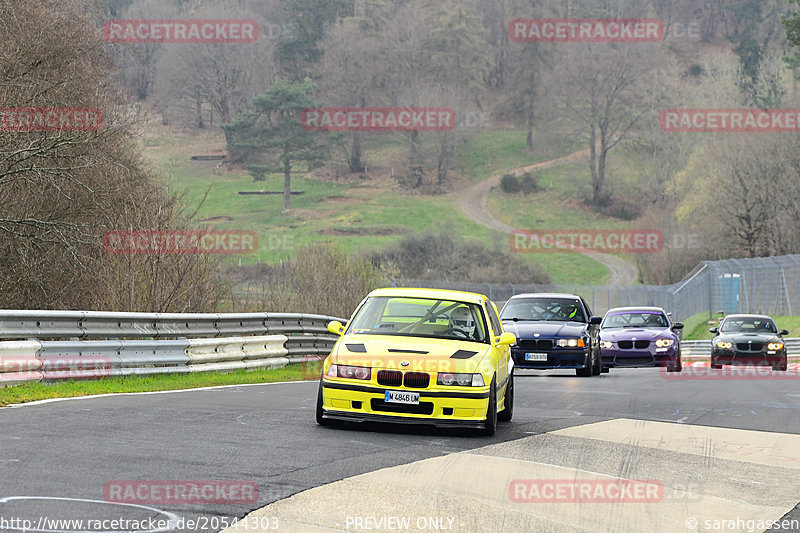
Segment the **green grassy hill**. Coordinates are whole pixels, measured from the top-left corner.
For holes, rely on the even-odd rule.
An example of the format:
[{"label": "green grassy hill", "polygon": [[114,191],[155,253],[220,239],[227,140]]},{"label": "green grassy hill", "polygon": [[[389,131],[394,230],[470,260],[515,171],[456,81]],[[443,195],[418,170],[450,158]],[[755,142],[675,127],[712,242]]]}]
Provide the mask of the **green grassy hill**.
[{"label": "green grassy hill", "polygon": [[[195,217],[202,225],[221,230],[248,230],[257,232],[259,239],[258,253],[240,258],[243,263],[259,261],[272,263],[293,255],[295,250],[311,243],[334,240],[348,252],[383,249],[407,234],[444,231],[460,237],[474,238],[500,250],[508,250],[508,238],[481,226],[465,217],[456,204],[456,194],[424,195],[401,189],[392,179],[390,165],[373,165],[368,179],[355,178],[348,182],[308,178],[298,174],[293,180],[293,190],[304,193],[292,196],[292,209],[287,213],[282,212],[282,195],[241,196],[238,191],[282,191],[282,177],[274,176],[263,182],[255,182],[245,170],[218,165],[216,161],[191,161],[191,155],[224,153],[224,136],[217,130],[183,132],[161,126],[152,128],[145,138],[146,157],[167,177],[171,191],[182,195],[187,209],[192,212],[206,196]],[[490,196],[489,209],[516,227],[615,227],[622,226],[618,220],[590,213],[572,196],[561,202],[555,199],[575,190],[574,176],[580,174],[581,165],[574,164],[548,169],[546,173],[547,192],[529,197],[506,197],[495,192]],[[460,155],[465,167],[457,172],[456,190],[495,174],[565,155],[580,147],[562,136],[540,137],[533,152],[525,152],[525,132],[509,130],[484,130]],[[608,279],[608,270],[592,259],[576,254],[520,254],[524,259],[540,264],[557,283],[602,283]],[[377,135],[367,138],[366,160],[375,162],[397,160],[406,147],[401,136]]]}]

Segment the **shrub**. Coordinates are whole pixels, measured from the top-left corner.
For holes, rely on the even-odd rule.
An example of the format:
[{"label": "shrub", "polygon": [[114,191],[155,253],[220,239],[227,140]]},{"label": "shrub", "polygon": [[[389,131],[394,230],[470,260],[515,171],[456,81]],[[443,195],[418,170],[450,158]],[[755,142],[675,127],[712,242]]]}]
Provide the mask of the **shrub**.
[{"label": "shrub", "polygon": [[519,179],[512,174],[505,174],[501,179],[500,185],[503,192],[507,194],[514,194],[519,192],[523,189]]}]

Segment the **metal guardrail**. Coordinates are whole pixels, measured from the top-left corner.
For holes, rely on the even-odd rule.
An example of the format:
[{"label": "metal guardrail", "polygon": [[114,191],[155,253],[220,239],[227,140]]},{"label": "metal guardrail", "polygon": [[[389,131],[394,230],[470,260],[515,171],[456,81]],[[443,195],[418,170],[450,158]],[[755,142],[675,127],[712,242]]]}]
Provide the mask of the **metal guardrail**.
[{"label": "metal guardrail", "polygon": [[316,360],[330,351],[337,338],[327,331],[327,323],[333,320],[346,321],[342,319],[320,315],[263,313],[213,314],[146,313],[121,313],[78,311],[34,311],[0,310],[0,339],[10,339],[0,341],[0,386],[17,384],[32,381],[54,381],[66,379],[92,379],[110,376],[220,371],[284,366],[288,364]]}]

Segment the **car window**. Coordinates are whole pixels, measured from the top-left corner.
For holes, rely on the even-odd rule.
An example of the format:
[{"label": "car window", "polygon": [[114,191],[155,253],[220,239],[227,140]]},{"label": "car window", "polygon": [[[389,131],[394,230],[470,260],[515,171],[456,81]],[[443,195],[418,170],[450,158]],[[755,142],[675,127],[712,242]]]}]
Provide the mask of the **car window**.
[{"label": "car window", "polygon": [[669,324],[667,317],[664,314],[656,312],[621,312],[607,315],[603,321],[602,325],[602,329],[637,327],[635,328],[647,327],[666,328]]},{"label": "car window", "polygon": [[494,307],[491,303],[487,302],[487,311],[492,330],[496,336],[502,335],[503,331],[502,325],[497,315],[496,311]]},{"label": "car window", "polygon": [[488,330],[482,307],[476,304],[438,299],[399,297],[374,297],[368,299],[358,310],[348,326],[347,333],[351,334],[390,335],[465,340],[477,342],[488,342]]},{"label": "car window", "polygon": [[586,323],[588,320],[580,300],[573,298],[522,298],[510,300],[503,309],[500,318],[504,320],[533,321],[569,321]]},{"label": "car window", "polygon": [[768,319],[754,318],[737,318],[733,319],[725,319],[719,331],[727,333],[738,332],[761,333],[777,333],[777,328],[772,320]]}]

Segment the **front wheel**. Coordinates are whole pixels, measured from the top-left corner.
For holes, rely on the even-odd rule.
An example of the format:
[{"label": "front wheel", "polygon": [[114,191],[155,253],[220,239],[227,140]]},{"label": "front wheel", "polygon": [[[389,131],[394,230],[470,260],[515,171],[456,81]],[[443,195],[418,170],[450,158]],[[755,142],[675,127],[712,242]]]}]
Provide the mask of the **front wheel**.
[{"label": "front wheel", "polygon": [[788,363],[786,358],[785,357],[782,361],[775,363],[773,363],[772,367],[773,371],[787,371],[788,367]]},{"label": "front wheel", "polygon": [[499,421],[507,422],[511,420],[513,416],[514,388],[514,381],[513,374],[509,375],[509,376],[504,397],[504,409],[497,414],[497,417]]},{"label": "front wheel", "polygon": [[594,352],[594,363],[592,375],[600,375],[602,371],[602,362],[599,350]]},{"label": "front wheel", "polygon": [[487,436],[492,436],[496,433],[496,429],[498,417],[496,391],[496,382],[494,377],[490,385],[489,403],[487,409],[487,416],[484,427],[483,434]]},{"label": "front wheel", "polygon": [[678,373],[682,371],[682,363],[680,359],[681,358],[678,358],[675,363],[671,363],[671,362],[667,364],[667,372],[678,372]]},{"label": "front wheel", "polygon": [[320,380],[317,399],[316,408],[316,421],[319,425],[326,426],[331,425],[331,421],[324,418],[323,405],[323,391],[322,380]]},{"label": "front wheel", "polygon": [[593,374],[593,358],[591,352],[586,356],[586,363],[584,368],[576,369],[576,376],[581,377],[591,377]]}]

